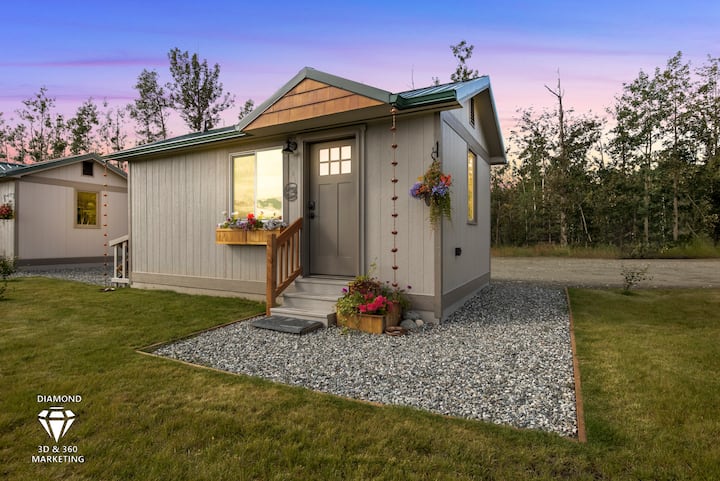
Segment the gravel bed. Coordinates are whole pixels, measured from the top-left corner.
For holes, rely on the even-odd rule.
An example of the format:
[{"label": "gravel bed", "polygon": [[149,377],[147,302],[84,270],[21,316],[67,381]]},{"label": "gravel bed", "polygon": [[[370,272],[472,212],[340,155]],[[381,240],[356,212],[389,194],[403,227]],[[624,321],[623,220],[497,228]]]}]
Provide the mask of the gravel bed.
[{"label": "gravel bed", "polygon": [[74,264],[72,265],[32,266],[26,266],[20,267],[13,277],[46,277],[77,281],[96,285],[105,286],[112,271],[112,264],[106,267],[102,264]]},{"label": "gravel bed", "polygon": [[253,328],[248,322],[241,322],[159,348],[156,354],[227,371],[249,375],[346,397],[387,404],[405,405],[442,414],[552,432],[572,437],[577,435],[576,411],[568,310],[564,293],[560,288],[516,283],[493,283],[461,308],[445,323],[400,337],[367,334],[333,327],[301,336]]}]

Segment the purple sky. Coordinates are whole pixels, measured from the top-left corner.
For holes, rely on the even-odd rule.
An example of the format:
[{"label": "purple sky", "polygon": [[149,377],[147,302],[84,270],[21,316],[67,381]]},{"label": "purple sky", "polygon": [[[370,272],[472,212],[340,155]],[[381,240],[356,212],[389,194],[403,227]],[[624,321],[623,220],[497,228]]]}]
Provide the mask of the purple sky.
[{"label": "purple sky", "polygon": [[[136,94],[132,87],[143,68],[157,69],[163,82],[169,80],[167,52],[174,47],[199,53],[200,57],[221,65],[221,78],[226,89],[236,95],[238,105],[223,118],[226,125],[234,123],[239,109],[248,97],[261,103],[306,65],[393,92],[429,85],[435,75],[446,83],[456,64],[448,46],[464,39],[476,47],[469,66],[490,75],[502,127],[507,135],[518,107],[552,107],[554,99],[543,86],[556,84],[558,70],[562,78],[566,105],[580,112],[602,113],[622,87],[622,83],[632,81],[640,70],[653,71],[680,49],[695,67],[703,63],[707,55],[720,56],[720,2],[691,0],[683,2],[616,0],[589,2],[565,1],[384,1],[367,0],[358,5],[347,2],[226,1],[204,2],[71,1],[12,2],[1,9],[5,48],[0,55],[0,109],[8,121],[24,100],[46,85],[49,95],[57,98],[58,111],[71,115],[82,101],[92,96],[99,104],[105,97],[112,106],[130,102]],[[180,121],[172,122],[172,133],[177,136],[188,131]]]}]

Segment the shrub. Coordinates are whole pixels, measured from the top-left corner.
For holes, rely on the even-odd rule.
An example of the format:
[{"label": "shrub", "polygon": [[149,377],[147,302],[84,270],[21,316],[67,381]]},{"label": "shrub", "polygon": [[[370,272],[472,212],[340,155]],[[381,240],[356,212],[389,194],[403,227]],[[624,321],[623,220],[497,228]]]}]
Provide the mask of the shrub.
[{"label": "shrub", "polygon": [[642,268],[622,265],[621,270],[621,274],[624,278],[623,289],[623,294],[629,294],[631,289],[635,287],[640,282],[647,280],[651,280],[653,277],[647,274],[648,269],[648,265],[643,266]]}]

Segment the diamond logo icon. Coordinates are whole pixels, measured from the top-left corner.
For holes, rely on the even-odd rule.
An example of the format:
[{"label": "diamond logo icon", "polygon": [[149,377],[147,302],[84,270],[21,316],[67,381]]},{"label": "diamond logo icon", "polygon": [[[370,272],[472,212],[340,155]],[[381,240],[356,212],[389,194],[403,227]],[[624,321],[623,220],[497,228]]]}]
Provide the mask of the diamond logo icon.
[{"label": "diamond logo icon", "polygon": [[46,410],[42,410],[38,415],[38,419],[41,424],[49,436],[54,439],[56,443],[66,434],[75,420],[75,414],[70,410],[61,406],[59,407],[51,407]]}]

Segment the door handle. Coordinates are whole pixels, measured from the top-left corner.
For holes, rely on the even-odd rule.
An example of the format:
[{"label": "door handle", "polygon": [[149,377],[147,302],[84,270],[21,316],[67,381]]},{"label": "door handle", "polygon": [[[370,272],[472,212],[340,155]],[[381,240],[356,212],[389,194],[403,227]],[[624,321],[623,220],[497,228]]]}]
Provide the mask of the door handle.
[{"label": "door handle", "polygon": [[310,219],[314,219],[315,218],[315,214],[314,212],[310,212],[308,215],[308,216]]}]

